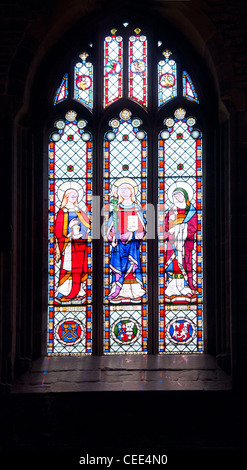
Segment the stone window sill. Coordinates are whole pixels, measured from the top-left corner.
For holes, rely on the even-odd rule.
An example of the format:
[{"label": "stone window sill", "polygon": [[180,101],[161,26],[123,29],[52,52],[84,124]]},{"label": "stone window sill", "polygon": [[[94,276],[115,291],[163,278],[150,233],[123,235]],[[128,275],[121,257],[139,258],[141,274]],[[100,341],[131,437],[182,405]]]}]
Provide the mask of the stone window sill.
[{"label": "stone window sill", "polygon": [[196,391],[219,390],[231,390],[231,377],[224,372],[217,364],[215,358],[209,355],[190,355],[148,356],[138,355],[69,357],[62,357],[46,356],[34,361],[29,371],[19,377],[13,385],[11,393],[15,394],[32,393],[49,393],[95,391],[180,391],[192,390]]}]

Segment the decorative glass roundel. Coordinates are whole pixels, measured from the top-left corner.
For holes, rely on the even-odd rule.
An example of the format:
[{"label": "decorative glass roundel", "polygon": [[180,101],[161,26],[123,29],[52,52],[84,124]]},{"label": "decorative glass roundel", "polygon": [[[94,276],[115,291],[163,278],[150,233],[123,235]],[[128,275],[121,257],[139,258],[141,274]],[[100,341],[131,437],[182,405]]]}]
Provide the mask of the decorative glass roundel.
[{"label": "decorative glass roundel", "polygon": [[65,116],[66,118],[69,122],[74,122],[72,121],[76,120],[77,114],[75,111],[71,110],[67,112]]},{"label": "decorative glass roundel", "polygon": [[138,131],[136,135],[139,140],[143,140],[144,139],[146,134],[145,133],[144,131]]},{"label": "decorative glass roundel", "polygon": [[187,123],[189,126],[193,126],[194,125],[196,121],[195,118],[191,117],[189,117],[186,122],[187,122]]},{"label": "decorative glass roundel", "polygon": [[88,132],[84,132],[82,135],[82,140],[85,141],[89,141],[91,138],[91,134]]},{"label": "decorative glass roundel", "polygon": [[174,124],[174,120],[171,118],[169,118],[165,120],[164,123],[168,128],[172,127]]},{"label": "decorative glass roundel", "polygon": [[123,344],[130,344],[134,342],[138,339],[140,332],[140,328],[138,324],[134,319],[130,318],[121,318],[114,322],[112,329],[112,333],[114,338],[116,342]]},{"label": "decorative glass roundel", "polygon": [[159,81],[160,85],[164,88],[170,88],[174,86],[176,80],[173,74],[167,73],[165,73],[160,76]]},{"label": "decorative glass roundel", "polygon": [[121,64],[117,61],[110,60],[106,63],[105,68],[107,73],[110,74],[116,74],[120,73],[121,69]]},{"label": "decorative glass roundel", "polygon": [[165,130],[160,133],[162,134],[160,134],[162,139],[165,140],[169,138],[170,137],[170,133],[166,130]]},{"label": "decorative glass roundel", "polygon": [[78,319],[70,318],[69,319],[63,320],[59,323],[56,329],[56,336],[58,341],[66,346],[78,344],[82,339],[84,335],[84,329],[82,324]]},{"label": "decorative glass roundel", "polygon": [[141,119],[137,118],[135,118],[132,120],[132,124],[134,128],[135,128],[139,127],[142,123]]},{"label": "decorative glass roundel", "polygon": [[65,122],[62,120],[60,120],[56,122],[55,125],[58,129],[63,129],[65,126]]},{"label": "decorative glass roundel", "polygon": [[172,320],[168,325],[167,329],[167,333],[171,341],[176,344],[187,344],[191,342],[195,335],[195,328],[193,322],[187,319],[183,318],[179,318]]},{"label": "decorative glass roundel", "polygon": [[52,136],[52,140],[55,142],[59,141],[61,137],[62,136],[58,133],[53,133]]},{"label": "decorative glass roundel", "polygon": [[200,132],[200,131],[196,129],[191,132],[191,136],[195,139],[199,138],[201,133]]},{"label": "decorative glass roundel", "polygon": [[86,128],[87,122],[88,121],[83,120],[79,120],[77,124],[78,128],[83,129],[85,126]]},{"label": "decorative glass roundel", "polygon": [[111,141],[115,139],[116,135],[114,132],[109,131],[108,133],[107,131],[106,138],[110,141]]},{"label": "decorative glass roundel", "polygon": [[144,61],[142,60],[136,60],[132,62],[130,68],[133,73],[137,74],[141,74],[145,71],[146,67],[146,65]]}]

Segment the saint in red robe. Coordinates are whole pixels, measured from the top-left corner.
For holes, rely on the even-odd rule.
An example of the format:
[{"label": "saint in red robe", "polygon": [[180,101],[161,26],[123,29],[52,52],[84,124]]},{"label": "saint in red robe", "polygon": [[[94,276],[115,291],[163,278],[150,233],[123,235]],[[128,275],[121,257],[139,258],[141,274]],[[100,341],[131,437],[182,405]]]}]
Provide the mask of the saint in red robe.
[{"label": "saint in red robe", "polygon": [[57,239],[58,249],[58,256],[57,260],[61,259],[59,279],[57,290],[55,296],[57,303],[73,300],[83,299],[86,294],[82,284],[88,277],[87,252],[87,237],[90,226],[89,220],[86,214],[77,207],[70,209],[64,208],[59,209],[55,224],[55,235]]}]

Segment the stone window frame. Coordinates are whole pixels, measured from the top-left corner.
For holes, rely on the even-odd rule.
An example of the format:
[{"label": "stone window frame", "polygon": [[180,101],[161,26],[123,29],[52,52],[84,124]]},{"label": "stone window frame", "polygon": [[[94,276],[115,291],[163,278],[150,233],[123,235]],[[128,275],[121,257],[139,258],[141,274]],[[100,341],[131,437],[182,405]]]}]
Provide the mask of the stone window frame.
[{"label": "stone window frame", "polygon": [[[45,194],[46,188],[45,179],[38,182],[34,179],[41,172],[46,175],[46,167],[47,129],[54,120],[54,110],[50,110],[48,105],[56,87],[51,79],[57,66],[53,63],[54,51],[57,52],[56,60],[59,64],[57,76],[69,67],[72,57],[65,56],[63,61],[59,61],[58,57],[62,58],[61,48],[68,42],[72,43],[78,35],[78,31],[76,27],[74,32],[68,41],[69,34],[65,35],[47,56],[43,62],[35,78],[31,93],[30,106],[27,113],[22,116],[17,124],[17,139],[20,144],[23,161],[32,162],[31,166],[32,190],[33,199],[32,206],[32,233],[39,233],[37,241],[35,239],[32,245],[32,265],[34,276],[32,283],[32,297],[30,301],[35,312],[40,312],[29,320],[29,325],[25,329],[32,329],[32,351],[31,355],[33,358],[45,358],[47,300],[45,282],[46,276],[44,271],[46,266],[47,241],[44,235],[46,229],[46,222],[38,216],[37,208],[46,214],[47,200],[40,201],[40,193]],[[206,286],[207,310],[211,314],[207,316],[207,349],[202,360],[201,366],[205,361],[212,365],[211,358],[215,360],[215,371],[220,365],[229,373],[230,355],[229,340],[230,334],[229,318],[223,311],[222,299],[216,296],[215,286],[222,282],[223,277],[221,271],[217,270],[219,259],[222,253],[218,253],[212,240],[206,250],[207,260],[206,272],[212,270],[213,274]],[[208,91],[213,93],[209,99],[203,117],[205,121],[207,149],[214,149],[212,153],[205,151],[208,155],[206,172],[208,191],[212,191],[206,205],[207,211],[219,210],[214,203],[216,197],[222,189],[217,189],[217,181],[219,177],[219,168],[224,152],[224,143],[227,139],[228,125],[226,116],[220,121],[218,114],[218,102],[214,103],[216,92],[212,78],[209,73],[203,76],[203,72],[208,71],[206,66],[196,54],[193,60],[194,65],[198,59],[203,68],[198,73],[201,88],[205,90],[205,97],[208,97]],[[215,225],[216,215],[212,218],[206,228],[206,240],[207,234],[216,234],[217,248],[220,244],[219,225]],[[42,97],[37,96],[41,82],[39,75],[42,71],[47,73],[46,82],[46,99],[42,104]],[[40,106],[40,112],[35,122],[33,120],[37,106]],[[33,365],[39,363],[41,368],[39,373],[44,373],[46,369],[41,365],[39,359]],[[179,356],[173,363],[175,370],[179,365]],[[216,336],[216,326],[222,331],[222,335]],[[42,266],[42,270],[36,275],[36,266]],[[158,30],[162,31],[163,23],[157,20],[159,26]],[[139,366],[139,370],[148,370],[149,366]],[[40,281],[43,282],[42,292],[35,289],[40,289]],[[49,358],[50,364],[55,363],[55,358]],[[216,152],[219,151],[219,159],[215,161]],[[172,41],[179,43],[179,37],[175,40],[173,34]],[[168,357],[164,355],[164,368]],[[30,136],[33,142],[32,148],[30,148]],[[198,362],[195,370],[201,370]],[[184,44],[181,48],[185,50],[188,44]],[[167,26],[167,35],[172,34]],[[187,364],[183,357],[182,364]],[[38,242],[42,243],[42,251]],[[86,41],[86,32],[83,40]],[[52,64],[51,69],[46,67]],[[212,113],[217,110],[216,116]],[[192,390],[195,384],[191,383]],[[189,51],[194,52],[190,46]],[[150,354],[155,354],[153,349]],[[187,58],[191,55],[187,52]],[[209,297],[208,292],[213,293]],[[84,21],[83,26],[87,29]],[[27,350],[31,347],[26,345]],[[100,357],[99,348],[97,353]],[[45,128],[41,125],[45,123]]]}]

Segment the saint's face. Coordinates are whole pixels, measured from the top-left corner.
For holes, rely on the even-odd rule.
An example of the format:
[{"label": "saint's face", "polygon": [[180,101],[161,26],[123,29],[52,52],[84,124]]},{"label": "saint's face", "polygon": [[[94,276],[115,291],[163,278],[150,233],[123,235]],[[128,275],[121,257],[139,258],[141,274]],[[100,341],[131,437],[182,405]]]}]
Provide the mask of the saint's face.
[{"label": "saint's face", "polygon": [[183,192],[179,191],[175,191],[173,194],[173,196],[175,204],[176,204],[176,202],[180,203],[180,204],[184,202],[185,202],[185,198]]},{"label": "saint's face", "polygon": [[131,196],[131,190],[129,186],[125,185],[121,185],[119,188],[118,192],[121,197],[126,200],[127,198],[128,200]]},{"label": "saint's face", "polygon": [[75,204],[76,200],[77,202],[78,195],[76,191],[75,190],[71,192],[68,197],[68,202],[69,202],[73,204]]}]

